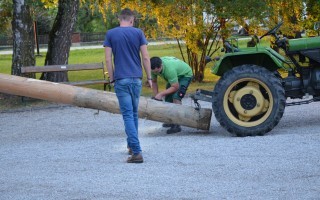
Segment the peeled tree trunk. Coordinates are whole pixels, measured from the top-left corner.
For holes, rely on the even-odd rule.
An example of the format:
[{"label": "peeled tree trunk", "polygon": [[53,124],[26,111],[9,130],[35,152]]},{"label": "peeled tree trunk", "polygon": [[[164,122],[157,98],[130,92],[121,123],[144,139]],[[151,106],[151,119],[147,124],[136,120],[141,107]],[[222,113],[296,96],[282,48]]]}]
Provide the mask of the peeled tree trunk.
[{"label": "peeled tree trunk", "polygon": [[[40,99],[46,100],[59,103],[72,104],[81,107],[97,109],[113,113],[120,113],[117,97],[115,93],[108,92],[86,88],[77,87],[69,85],[49,82],[34,79],[8,75],[0,73],[0,92],[14,95],[18,95]],[[203,108],[197,110],[193,107],[165,102],[161,102],[144,97],[140,97],[139,104],[139,117],[142,118],[161,122],[179,124],[185,126],[206,130],[209,130],[211,121],[212,111],[211,109]]]},{"label": "peeled tree trunk", "polygon": [[[21,75],[21,66],[31,66],[35,65],[35,57],[34,53],[35,43],[34,35],[33,22],[32,18],[30,14],[30,9],[25,0],[13,0],[13,18],[12,22],[13,38],[13,52],[12,63],[11,74],[16,75]],[[29,77],[33,77],[35,76],[30,74]]]},{"label": "peeled tree trunk", "polygon": [[[49,38],[48,49],[45,61],[45,65],[61,65],[68,64],[69,53],[70,51],[70,47],[72,43],[72,36],[75,23],[77,18],[77,14],[79,9],[79,0],[59,0],[58,11],[57,15],[54,22],[53,26],[49,34]],[[54,82],[68,82],[68,77],[67,72],[50,72],[42,74],[41,79]]]}]

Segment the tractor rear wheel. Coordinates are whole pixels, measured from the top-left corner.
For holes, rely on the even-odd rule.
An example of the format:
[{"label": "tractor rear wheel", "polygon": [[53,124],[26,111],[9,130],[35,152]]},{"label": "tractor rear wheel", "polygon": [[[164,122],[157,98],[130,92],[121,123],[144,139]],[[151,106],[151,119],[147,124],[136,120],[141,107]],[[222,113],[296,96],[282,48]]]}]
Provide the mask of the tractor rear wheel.
[{"label": "tractor rear wheel", "polygon": [[215,116],[218,121],[227,131],[236,136],[241,136],[239,137],[262,135],[272,130],[278,123],[282,117],[285,109],[285,94],[284,89],[281,84],[281,80],[275,76],[275,74],[264,68],[254,65],[242,65],[232,69],[224,74],[215,86],[213,93],[214,100],[212,105]]}]

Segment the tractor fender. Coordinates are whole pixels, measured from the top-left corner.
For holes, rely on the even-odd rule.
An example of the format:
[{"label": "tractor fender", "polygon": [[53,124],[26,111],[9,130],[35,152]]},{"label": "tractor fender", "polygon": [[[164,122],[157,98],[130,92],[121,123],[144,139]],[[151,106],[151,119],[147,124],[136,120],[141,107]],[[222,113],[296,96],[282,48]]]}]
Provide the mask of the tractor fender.
[{"label": "tractor fender", "polygon": [[239,52],[229,53],[227,53],[217,61],[216,61],[215,65],[211,68],[211,73],[215,74],[216,75],[221,76],[226,72],[237,66],[248,64],[260,66],[265,68],[269,70],[270,71],[274,71],[280,68],[284,69],[285,70],[289,70],[289,66],[284,65],[287,64],[291,64],[287,61],[286,61],[284,57],[272,49],[270,48],[263,48],[265,49],[255,50],[243,50]]}]

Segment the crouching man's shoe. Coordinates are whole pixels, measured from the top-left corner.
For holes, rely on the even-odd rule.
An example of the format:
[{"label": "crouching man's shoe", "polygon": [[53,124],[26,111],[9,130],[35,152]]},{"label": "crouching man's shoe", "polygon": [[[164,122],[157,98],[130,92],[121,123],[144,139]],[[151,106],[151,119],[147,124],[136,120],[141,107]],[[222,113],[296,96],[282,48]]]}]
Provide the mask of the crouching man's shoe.
[{"label": "crouching man's shoe", "polygon": [[127,163],[143,163],[143,157],[141,153],[137,153],[139,154],[134,154],[127,159]]},{"label": "crouching man's shoe", "polygon": [[174,124],[164,123],[163,122],[162,127],[169,128],[173,126],[174,126]]},{"label": "crouching man's shoe", "polygon": [[169,129],[167,130],[167,134],[171,134],[179,132],[181,132],[181,128],[180,125],[174,125]]}]

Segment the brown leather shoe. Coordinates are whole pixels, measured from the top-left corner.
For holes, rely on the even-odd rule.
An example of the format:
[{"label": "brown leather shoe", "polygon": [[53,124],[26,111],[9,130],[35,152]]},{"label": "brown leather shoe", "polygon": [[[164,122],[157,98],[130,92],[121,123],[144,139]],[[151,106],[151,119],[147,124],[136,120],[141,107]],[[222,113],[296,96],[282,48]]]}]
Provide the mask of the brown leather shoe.
[{"label": "brown leather shoe", "polygon": [[143,163],[143,157],[141,153],[137,154],[134,154],[127,159],[127,163]]}]

